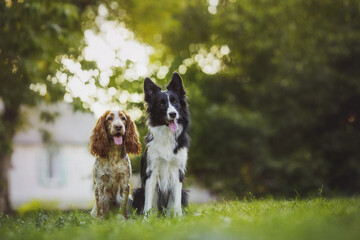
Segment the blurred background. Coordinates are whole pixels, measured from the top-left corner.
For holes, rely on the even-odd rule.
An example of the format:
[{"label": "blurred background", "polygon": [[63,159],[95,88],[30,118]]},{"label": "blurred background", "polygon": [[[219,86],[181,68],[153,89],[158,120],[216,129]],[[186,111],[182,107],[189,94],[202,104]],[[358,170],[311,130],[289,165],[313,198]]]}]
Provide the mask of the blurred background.
[{"label": "blurred background", "polygon": [[[283,198],[307,197],[313,194],[351,196],[360,192],[360,2],[356,0],[335,1],[331,0],[289,0],[285,1],[257,0],[188,0],[168,1],[162,0],[144,1],[80,0],[76,1],[38,0],[5,0],[0,3],[0,208],[5,213],[11,208],[28,207],[32,199],[64,208],[89,206],[93,198],[91,172],[94,159],[89,152],[89,136],[97,118],[108,108],[125,108],[136,122],[141,136],[145,136],[147,131],[142,88],[144,78],[148,76],[164,87],[175,70],[181,74],[186,88],[192,117],[191,130],[192,141],[188,164],[188,187],[197,186],[194,192],[203,191],[207,198],[227,199],[272,197]],[[140,157],[131,156],[135,176],[139,169]]]}]

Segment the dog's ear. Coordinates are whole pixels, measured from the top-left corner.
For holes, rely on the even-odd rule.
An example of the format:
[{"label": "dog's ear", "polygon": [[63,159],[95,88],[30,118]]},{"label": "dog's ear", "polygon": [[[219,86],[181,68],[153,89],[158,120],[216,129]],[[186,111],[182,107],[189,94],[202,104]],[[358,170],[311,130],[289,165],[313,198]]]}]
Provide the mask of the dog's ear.
[{"label": "dog's ear", "polygon": [[151,103],[154,95],[158,92],[161,91],[161,88],[154,83],[150,78],[145,78],[144,85],[145,100],[147,103]]},{"label": "dog's ear", "polygon": [[141,144],[139,141],[139,135],[137,131],[136,127],[134,123],[128,115],[127,115],[124,110],[123,113],[126,117],[127,118],[126,125],[126,129],[125,138],[124,143],[125,141],[125,147],[126,153],[129,153],[139,155],[141,152]]},{"label": "dog's ear", "polygon": [[106,118],[110,111],[106,111],[97,121],[97,122],[92,132],[90,139],[91,154],[95,156],[104,157],[106,157],[110,149],[110,143],[107,134],[106,126],[105,124]]},{"label": "dog's ear", "polygon": [[183,96],[187,93],[186,92],[183,86],[182,80],[180,76],[177,72],[174,72],[174,73],[170,82],[167,86],[167,90],[176,92]]}]

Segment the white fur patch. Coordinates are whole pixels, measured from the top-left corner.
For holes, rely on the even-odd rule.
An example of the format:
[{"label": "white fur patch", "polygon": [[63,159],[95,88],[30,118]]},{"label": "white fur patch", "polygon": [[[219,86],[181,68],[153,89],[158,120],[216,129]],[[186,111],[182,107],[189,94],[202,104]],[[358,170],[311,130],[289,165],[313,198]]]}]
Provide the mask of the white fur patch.
[{"label": "white fur patch", "polygon": [[167,117],[170,121],[170,116],[169,114],[173,112],[177,113],[176,114],[176,119],[179,119],[179,114],[175,107],[171,104],[169,95],[166,93],[168,100],[169,106],[167,110]]},{"label": "white fur patch", "polygon": [[111,124],[111,127],[110,131],[113,135],[114,134],[118,131],[115,128],[116,125],[118,125],[122,127],[122,134],[125,134],[126,130],[126,128],[120,117],[119,112],[118,110],[112,110],[111,113],[113,114],[114,118]]}]

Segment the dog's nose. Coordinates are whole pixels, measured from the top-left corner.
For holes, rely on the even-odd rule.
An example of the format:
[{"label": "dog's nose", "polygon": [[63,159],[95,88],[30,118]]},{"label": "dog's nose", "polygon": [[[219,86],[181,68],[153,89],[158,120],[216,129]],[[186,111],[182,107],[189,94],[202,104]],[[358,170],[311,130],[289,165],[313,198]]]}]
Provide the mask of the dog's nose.
[{"label": "dog's nose", "polygon": [[176,114],[177,116],[176,112],[171,112],[170,111],[169,116],[174,119],[175,117],[176,119]]},{"label": "dog's nose", "polygon": [[114,125],[114,128],[118,131],[120,131],[122,128],[122,126],[120,125]]}]

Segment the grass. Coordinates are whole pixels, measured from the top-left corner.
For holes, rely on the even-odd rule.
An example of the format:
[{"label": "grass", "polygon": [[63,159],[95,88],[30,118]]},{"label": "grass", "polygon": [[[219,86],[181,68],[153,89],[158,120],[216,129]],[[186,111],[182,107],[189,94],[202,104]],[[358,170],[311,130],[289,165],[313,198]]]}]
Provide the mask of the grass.
[{"label": "grass", "polygon": [[186,211],[186,215],[180,219],[176,218],[167,218],[152,216],[146,220],[135,215],[126,221],[117,215],[110,216],[107,220],[101,221],[91,218],[89,212],[71,211],[72,212],[53,211],[49,212],[41,210],[26,214],[21,217],[0,216],[0,239],[82,239],[86,240],[97,239],[188,239],[207,239],[211,240],[222,239],[308,239],[360,239],[360,198],[340,199],[332,199],[316,198],[318,199],[304,200],[277,201],[272,199],[264,200],[217,202],[201,205],[191,205]]}]

